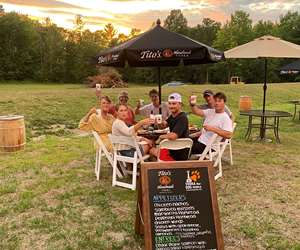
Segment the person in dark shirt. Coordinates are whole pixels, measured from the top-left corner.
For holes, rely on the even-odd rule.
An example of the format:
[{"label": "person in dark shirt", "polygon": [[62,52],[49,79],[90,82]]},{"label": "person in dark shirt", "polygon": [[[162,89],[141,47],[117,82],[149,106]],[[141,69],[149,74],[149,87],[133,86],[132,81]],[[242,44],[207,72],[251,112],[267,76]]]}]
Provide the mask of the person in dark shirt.
[{"label": "person in dark shirt", "polygon": [[[162,135],[158,138],[161,140],[166,139],[171,140],[175,140],[179,138],[188,138],[189,136],[188,123],[188,119],[186,115],[182,110],[182,100],[181,95],[177,93],[174,93],[169,96],[168,100],[168,104],[171,114],[166,121],[163,122],[163,126],[169,127],[170,133]],[[187,160],[189,151],[188,149],[174,150],[161,149],[160,154],[160,160],[165,160],[176,161]],[[157,157],[158,155],[158,148],[152,148],[150,152],[153,155]]]}]

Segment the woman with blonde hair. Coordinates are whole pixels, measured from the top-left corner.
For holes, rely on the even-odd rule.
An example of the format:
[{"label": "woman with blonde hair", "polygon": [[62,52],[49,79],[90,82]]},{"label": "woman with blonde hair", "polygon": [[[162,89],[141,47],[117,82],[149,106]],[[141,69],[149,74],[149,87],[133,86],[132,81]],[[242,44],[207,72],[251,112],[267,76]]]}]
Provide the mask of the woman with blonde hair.
[{"label": "woman with blonde hair", "polygon": [[108,136],[112,131],[112,125],[115,119],[113,115],[109,114],[109,112],[111,105],[111,101],[108,96],[102,96],[100,99],[100,109],[97,114],[97,110],[95,107],[91,108],[89,112],[82,118],[79,124],[80,129],[85,131],[89,131],[93,130],[97,132],[106,147],[108,151],[112,151],[112,146]]}]

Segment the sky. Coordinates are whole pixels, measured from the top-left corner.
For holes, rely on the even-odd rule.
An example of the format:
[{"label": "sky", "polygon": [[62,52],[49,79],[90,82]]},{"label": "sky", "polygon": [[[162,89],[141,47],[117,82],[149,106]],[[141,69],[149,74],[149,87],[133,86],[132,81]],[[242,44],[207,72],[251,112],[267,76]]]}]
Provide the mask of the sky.
[{"label": "sky", "polygon": [[261,19],[275,21],[279,19],[279,16],[284,14],[288,11],[300,11],[300,0],[255,0],[251,1],[243,0],[0,0],[0,3],[4,8],[6,12],[14,11],[19,13],[26,14],[33,18],[41,21],[48,17],[59,26],[72,29],[74,25],[73,21],[76,15],[80,14],[84,17],[85,27],[93,31],[101,29],[108,23],[112,23],[118,31],[120,33],[128,34],[132,28],[137,28],[144,31],[150,28],[152,24],[159,18],[163,21],[172,9],[181,9],[188,22],[189,27],[200,23],[203,18],[208,17],[220,22],[225,23],[233,12],[237,10],[243,10],[249,13],[251,18],[255,22]]}]

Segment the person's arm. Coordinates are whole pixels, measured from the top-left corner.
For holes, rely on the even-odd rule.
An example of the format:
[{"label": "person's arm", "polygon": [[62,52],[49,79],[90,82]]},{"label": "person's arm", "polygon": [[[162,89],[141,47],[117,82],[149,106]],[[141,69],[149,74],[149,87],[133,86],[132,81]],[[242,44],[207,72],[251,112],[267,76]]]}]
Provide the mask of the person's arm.
[{"label": "person's arm", "polygon": [[135,110],[135,114],[137,115],[138,114],[144,116],[149,116],[150,112],[149,107],[149,105],[146,105],[142,106],[139,104],[138,104]]},{"label": "person's arm", "polygon": [[230,139],[232,136],[232,132],[220,129],[213,126],[207,125],[205,125],[203,126],[205,130],[213,132],[226,139]]},{"label": "person's arm", "polygon": [[161,124],[157,124],[158,128],[160,129],[164,129],[168,127],[168,125],[167,121],[162,121],[162,123]]},{"label": "person's arm", "polygon": [[205,112],[195,104],[191,104],[191,100],[190,98],[189,103],[193,114],[203,117],[205,116]]},{"label": "person's arm", "polygon": [[140,101],[138,101],[137,104],[136,108],[134,110],[135,115],[138,115],[140,112],[141,104],[140,106]]},{"label": "person's arm", "polygon": [[200,137],[200,136],[202,132],[200,131],[193,133],[188,136],[191,138],[196,138]]},{"label": "person's arm", "polygon": [[134,125],[130,127],[127,126],[125,122],[120,121],[119,120],[117,125],[119,130],[123,135],[127,136],[131,136],[135,134],[143,125],[149,125],[153,123],[154,122],[153,119],[147,118],[145,119],[140,121]]},{"label": "person's arm", "polygon": [[172,132],[168,133],[164,135],[162,135],[159,137],[161,140],[166,139],[171,140],[175,140],[179,137],[178,136],[176,133]]},{"label": "person's arm", "polygon": [[197,115],[201,117],[204,117],[205,115],[203,110],[195,105],[191,105],[191,107],[193,114]]},{"label": "person's arm", "polygon": [[79,129],[84,130],[86,130],[87,131],[92,129],[89,123],[88,124],[89,119],[92,114],[96,114],[96,108],[94,107],[92,108],[91,108],[89,112],[80,120],[79,125]]},{"label": "person's arm", "polygon": [[154,123],[154,120],[149,118],[145,118],[147,119],[144,119],[140,121],[133,126],[131,127],[129,128],[132,128],[133,127],[134,131],[135,132],[136,132],[144,125],[150,125]]}]

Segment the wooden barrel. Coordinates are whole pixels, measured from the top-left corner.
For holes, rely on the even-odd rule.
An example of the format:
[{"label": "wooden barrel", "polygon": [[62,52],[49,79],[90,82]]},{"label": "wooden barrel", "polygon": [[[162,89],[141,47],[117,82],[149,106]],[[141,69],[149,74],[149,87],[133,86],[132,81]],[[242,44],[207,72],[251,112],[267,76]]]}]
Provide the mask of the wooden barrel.
[{"label": "wooden barrel", "polygon": [[240,111],[248,111],[252,109],[252,98],[249,96],[240,96],[239,107]]},{"label": "wooden barrel", "polygon": [[24,148],[24,147],[26,143],[25,130],[24,117],[22,116],[16,115],[12,115],[10,116],[0,116],[0,151],[8,152],[12,152],[17,151]]}]

